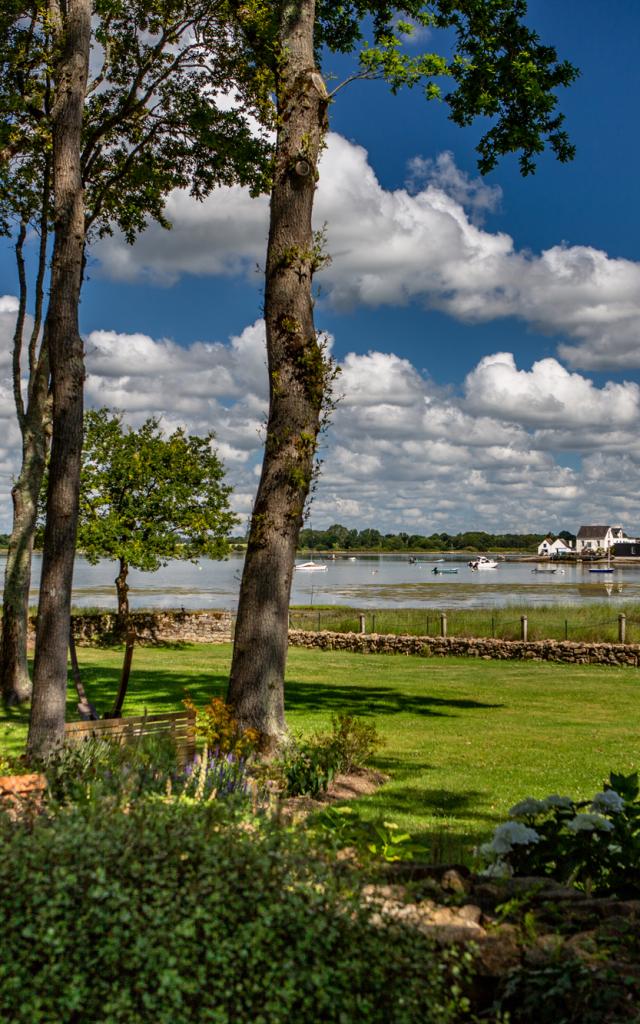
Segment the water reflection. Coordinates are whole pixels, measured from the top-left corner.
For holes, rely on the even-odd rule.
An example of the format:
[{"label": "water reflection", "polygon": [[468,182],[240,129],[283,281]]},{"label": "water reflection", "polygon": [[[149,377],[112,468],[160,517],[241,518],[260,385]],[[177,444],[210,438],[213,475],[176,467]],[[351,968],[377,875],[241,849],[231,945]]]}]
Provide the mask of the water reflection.
[{"label": "water reflection", "polygon": [[[538,563],[502,561],[497,569],[474,572],[467,566],[468,555],[445,560],[459,569],[455,576],[433,575],[434,559],[418,559],[412,565],[407,557],[368,555],[327,561],[327,573],[293,574],[292,605],[355,605],[367,608],[387,606],[402,607],[501,607],[512,603],[581,605],[595,600],[617,603],[640,600],[640,565],[622,565],[604,580],[589,574],[587,566],[564,565],[564,573],[532,572]],[[243,560],[241,555],[235,555],[223,562],[204,560],[198,565],[174,561],[154,573],[130,572],[130,600],[133,608],[234,608],[237,603]],[[75,565],[73,601],[77,607],[115,608],[115,563],[104,561],[93,567],[80,556]],[[36,604],[41,559],[36,555],[31,603]],[[4,575],[4,556],[0,556],[0,572]]]}]

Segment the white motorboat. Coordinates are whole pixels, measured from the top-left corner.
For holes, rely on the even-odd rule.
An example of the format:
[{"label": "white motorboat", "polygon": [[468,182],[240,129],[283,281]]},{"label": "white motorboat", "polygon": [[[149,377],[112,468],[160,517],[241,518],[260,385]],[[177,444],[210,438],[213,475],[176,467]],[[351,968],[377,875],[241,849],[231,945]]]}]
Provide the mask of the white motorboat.
[{"label": "white motorboat", "polygon": [[498,561],[490,559],[485,556],[479,556],[478,558],[471,560],[468,564],[471,569],[474,570],[498,569]]},{"label": "white motorboat", "polygon": [[300,563],[294,566],[295,571],[304,572],[324,572],[328,571],[327,565],[312,561]]}]

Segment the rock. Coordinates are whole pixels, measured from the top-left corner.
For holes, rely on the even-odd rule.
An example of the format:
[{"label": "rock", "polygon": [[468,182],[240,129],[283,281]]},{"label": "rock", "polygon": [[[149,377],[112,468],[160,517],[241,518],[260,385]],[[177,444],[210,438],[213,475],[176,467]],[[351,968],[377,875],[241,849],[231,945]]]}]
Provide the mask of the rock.
[{"label": "rock", "polygon": [[452,868],[445,871],[440,880],[441,887],[445,891],[459,894],[463,894],[467,892],[469,888],[469,884],[468,879],[465,879],[458,870]]},{"label": "rock", "polygon": [[477,954],[475,963],[477,972],[480,976],[498,978],[506,974],[521,963],[522,955],[517,929],[513,926],[506,925],[493,932],[485,935],[477,944]]},{"label": "rock", "polygon": [[39,773],[31,773],[22,775],[0,776],[0,799],[4,808],[12,818],[18,818],[25,814],[36,812],[40,810],[44,793],[47,787],[46,775]]}]

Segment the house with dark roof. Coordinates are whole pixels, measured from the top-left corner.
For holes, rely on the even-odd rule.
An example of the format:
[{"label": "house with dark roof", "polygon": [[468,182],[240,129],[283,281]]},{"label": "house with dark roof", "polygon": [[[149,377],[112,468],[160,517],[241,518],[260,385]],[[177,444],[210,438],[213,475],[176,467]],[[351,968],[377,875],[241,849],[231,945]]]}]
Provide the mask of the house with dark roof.
[{"label": "house with dark roof", "polygon": [[537,550],[538,555],[546,557],[557,557],[562,555],[573,554],[573,549],[569,546],[560,538],[553,539],[553,537],[549,535],[542,541]]},{"label": "house with dark roof", "polygon": [[580,527],[576,539],[576,552],[579,556],[583,552],[609,551],[615,543],[628,538],[621,527],[614,527],[607,525],[588,525]]}]

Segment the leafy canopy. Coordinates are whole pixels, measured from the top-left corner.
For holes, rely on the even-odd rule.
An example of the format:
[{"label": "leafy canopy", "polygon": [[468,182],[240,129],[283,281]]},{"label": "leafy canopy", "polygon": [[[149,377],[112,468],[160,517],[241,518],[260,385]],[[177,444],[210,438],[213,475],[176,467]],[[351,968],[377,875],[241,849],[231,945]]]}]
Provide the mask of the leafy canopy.
[{"label": "leafy canopy", "polygon": [[[402,87],[421,86],[427,99],[446,102],[451,120],[461,126],[469,126],[476,117],[486,118],[489,126],[477,146],[481,173],[492,170],[502,155],[518,153],[521,172],[526,175],[535,171],[535,158],[548,146],[562,163],[573,158],[574,149],[563,126],[564,116],[557,112],[556,88],[572,83],[580,72],[566,60],[559,60],[555,47],[543,44],[537,33],[523,22],[527,12],[527,0],[405,0],[404,4],[372,0],[316,0],[315,44],[319,68],[327,52],[357,53],[358,66],[351,78],[384,79],[395,93]],[[282,20],[300,5],[289,0],[235,0],[229,4],[244,37],[254,47],[255,59],[269,65],[277,83],[282,54],[277,41]],[[429,42],[438,44],[434,51],[423,51],[419,44],[422,31]]]},{"label": "leafy canopy", "polygon": [[[93,0],[91,69],[85,104],[81,162],[88,238],[109,234],[118,227],[131,243],[151,218],[168,227],[164,211],[167,197],[174,188],[188,189],[200,200],[217,186],[241,183],[257,194],[269,186],[271,144],[265,129],[270,107],[261,73],[249,60],[240,39],[230,31],[226,0]],[[31,220],[40,210],[40,184],[51,148],[52,112],[55,98],[51,76],[56,44],[47,0],[8,0],[0,13],[0,233],[11,234],[15,220]]]},{"label": "leafy canopy", "polygon": [[213,435],[193,436],[180,429],[164,438],[157,418],[149,417],[137,431],[123,426],[122,417],[104,408],[86,413],[80,500],[79,547],[93,565],[102,557],[120,560],[143,571],[153,571],[170,559],[221,558],[228,550],[227,536],[237,520],[229,508],[230,488],[224,484],[224,469],[212,445]]}]

